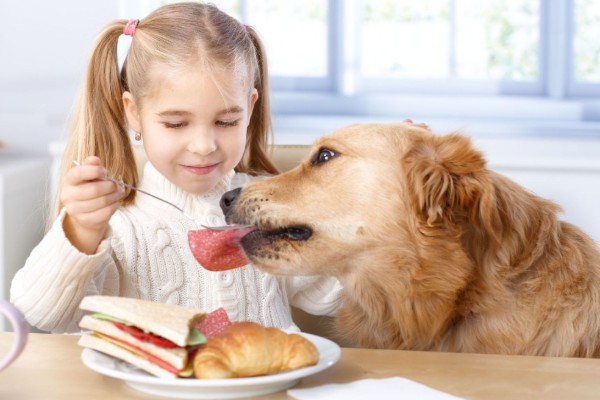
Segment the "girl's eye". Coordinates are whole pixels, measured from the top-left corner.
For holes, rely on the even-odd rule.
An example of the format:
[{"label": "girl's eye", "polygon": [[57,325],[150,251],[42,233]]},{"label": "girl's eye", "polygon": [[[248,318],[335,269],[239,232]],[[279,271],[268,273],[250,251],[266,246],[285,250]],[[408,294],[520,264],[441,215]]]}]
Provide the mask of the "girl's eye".
[{"label": "girl's eye", "polygon": [[228,127],[237,126],[239,122],[239,120],[227,121],[218,120],[217,122],[216,120],[216,125],[222,127]]},{"label": "girl's eye", "polygon": [[186,123],[182,122],[177,123],[173,123],[165,122],[164,124],[166,128],[171,129],[177,129],[182,128],[186,126]]}]

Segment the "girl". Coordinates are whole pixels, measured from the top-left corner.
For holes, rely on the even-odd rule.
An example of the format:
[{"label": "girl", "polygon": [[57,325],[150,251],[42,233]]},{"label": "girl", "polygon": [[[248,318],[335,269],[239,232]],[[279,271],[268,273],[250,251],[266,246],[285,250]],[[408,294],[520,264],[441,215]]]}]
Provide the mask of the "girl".
[{"label": "girl", "polygon": [[[91,56],[81,98],[63,160],[58,217],[12,282],[11,300],[24,314],[29,323],[40,329],[53,332],[75,332],[82,313],[77,307],[84,296],[92,294],[116,295],[190,306],[209,311],[223,306],[232,320],[249,320],[286,329],[297,329],[291,319],[290,304],[314,314],[332,314],[338,306],[341,285],[334,279],[273,277],[248,266],[231,271],[209,272],[197,264],[188,246],[187,233],[199,224],[221,225],[225,222],[218,204],[221,194],[248,181],[252,175],[277,173],[264,152],[270,125],[266,60],[262,45],[255,31],[210,5],[195,3],[176,3],[158,9],[141,21],[118,20],[107,26],[98,39]],[[135,131],[135,140],[142,140],[148,159],[139,187],[173,203],[194,217],[193,222],[178,210],[151,197],[127,190],[105,178],[109,176],[137,186],[136,167],[128,134],[128,126]],[[121,71],[116,58],[117,41],[122,33],[132,36],[131,46]],[[73,166],[73,160],[80,160],[81,166]]]}]

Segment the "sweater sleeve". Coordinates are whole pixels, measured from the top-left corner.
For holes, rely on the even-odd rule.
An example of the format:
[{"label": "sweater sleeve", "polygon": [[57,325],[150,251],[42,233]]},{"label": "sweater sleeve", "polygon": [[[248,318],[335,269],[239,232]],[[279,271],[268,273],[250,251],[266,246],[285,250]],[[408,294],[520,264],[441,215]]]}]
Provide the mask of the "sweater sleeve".
[{"label": "sweater sleeve", "polygon": [[111,256],[110,242],[106,237],[100,244],[95,255],[86,255],[74,247],[67,238],[62,227],[65,214],[64,209],[43,239],[32,251],[25,264],[14,276],[10,292],[10,300],[24,315],[29,324],[42,330],[54,333],[79,332],[78,323],[83,314],[78,308],[82,298],[88,295],[102,293],[117,294],[119,284],[115,263]]},{"label": "sweater sleeve", "polygon": [[297,277],[284,277],[286,290],[291,305],[299,308],[310,314],[333,316],[341,305],[343,287],[340,281],[332,277],[301,276]]}]

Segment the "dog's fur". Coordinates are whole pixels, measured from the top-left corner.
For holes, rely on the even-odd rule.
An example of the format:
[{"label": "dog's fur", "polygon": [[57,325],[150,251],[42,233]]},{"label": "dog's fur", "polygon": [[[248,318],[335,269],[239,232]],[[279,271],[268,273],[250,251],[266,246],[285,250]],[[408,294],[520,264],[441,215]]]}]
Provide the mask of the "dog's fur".
[{"label": "dog's fur", "polygon": [[600,357],[600,255],[596,244],[577,227],[557,219],[558,206],[529,192],[505,177],[487,169],[483,155],[473,147],[469,139],[459,134],[437,135],[425,129],[409,124],[371,124],[344,128],[320,139],[314,145],[309,158],[292,171],[264,180],[250,183],[240,192],[230,192],[224,208],[228,221],[255,225],[260,229],[246,236],[242,241],[245,252],[257,267],[272,274],[295,275],[330,275],[338,277],[345,286],[343,304],[336,317],[336,328],[344,344],[372,348],[406,349],[560,356]]}]

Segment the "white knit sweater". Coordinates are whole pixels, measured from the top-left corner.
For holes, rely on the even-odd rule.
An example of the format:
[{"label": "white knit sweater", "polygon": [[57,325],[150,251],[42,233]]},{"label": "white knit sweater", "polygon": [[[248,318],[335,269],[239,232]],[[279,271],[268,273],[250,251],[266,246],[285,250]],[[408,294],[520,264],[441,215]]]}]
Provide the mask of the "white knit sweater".
[{"label": "white knit sweater", "polygon": [[77,324],[83,314],[77,307],[84,296],[94,294],[115,295],[189,306],[210,311],[222,306],[233,321],[248,320],[286,329],[297,329],[291,318],[290,304],[313,314],[332,315],[340,304],[341,284],[333,278],[303,277],[277,277],[263,273],[250,265],[229,271],[211,272],[202,268],[193,257],[188,245],[187,232],[197,228],[196,224],[224,225],[223,215],[218,205],[221,195],[226,191],[244,184],[251,179],[250,175],[230,173],[210,192],[202,195],[193,195],[178,188],[159,173],[151,164],[147,162],[140,188],[173,202],[195,218],[193,222],[172,207],[139,192],[133,205],[119,208],[110,221],[110,230],[94,255],[87,255],[80,252],[68,241],[62,227],[64,210],[46,235],[32,252],[25,265],[14,277],[11,288],[11,300],[23,313],[30,324],[42,330],[58,333],[80,331]]}]

